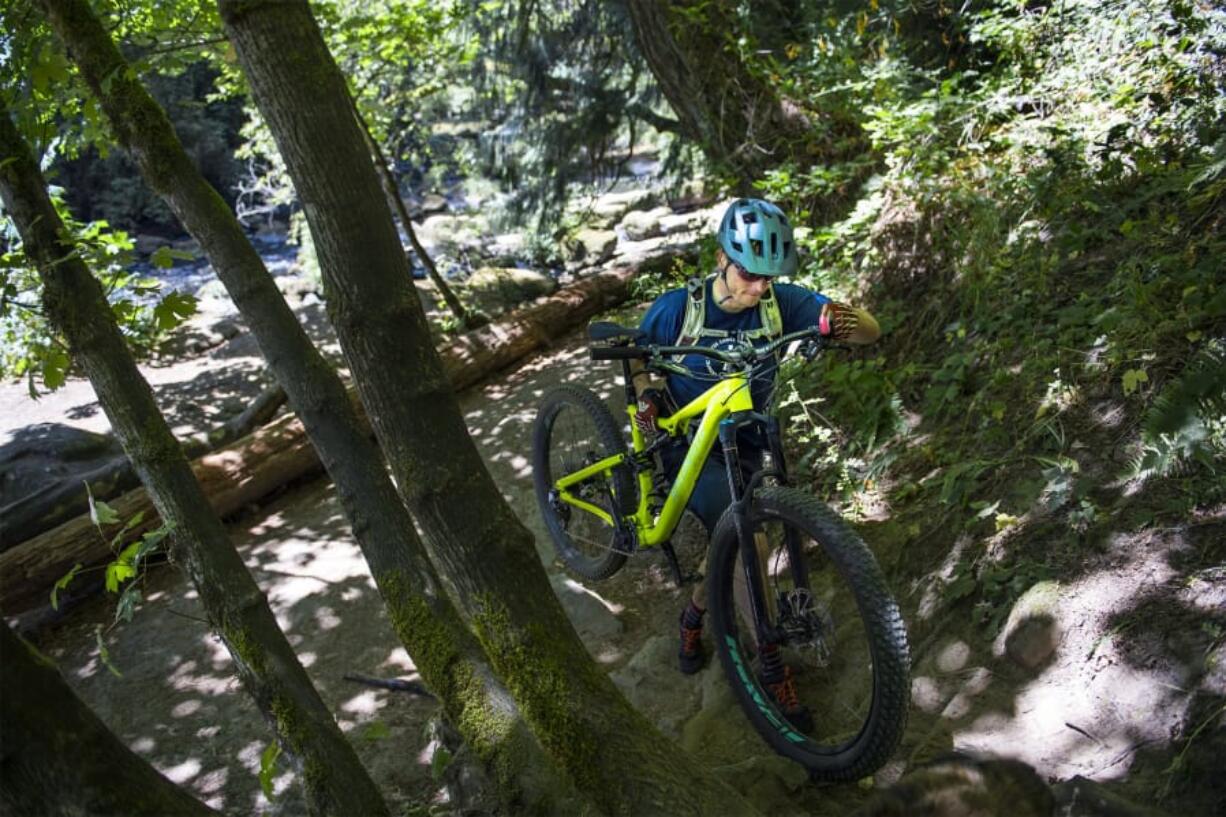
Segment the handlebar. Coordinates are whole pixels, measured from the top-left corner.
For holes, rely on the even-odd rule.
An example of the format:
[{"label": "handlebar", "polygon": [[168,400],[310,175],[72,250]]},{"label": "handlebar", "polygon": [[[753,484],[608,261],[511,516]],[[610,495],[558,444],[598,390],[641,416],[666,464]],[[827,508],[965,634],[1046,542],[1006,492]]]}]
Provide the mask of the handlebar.
[{"label": "handlebar", "polygon": [[[671,356],[696,354],[740,367],[749,367],[774,355],[780,348],[799,340],[808,340],[805,356],[812,358],[822,348],[828,345],[828,339],[820,334],[817,326],[787,334],[759,347],[755,347],[748,341],[743,342],[734,350],[721,350],[703,346],[619,345],[597,345],[590,347],[591,360],[643,360],[662,369],[670,369],[674,364],[659,359]],[[606,332],[592,331],[592,335],[611,336]]]}]

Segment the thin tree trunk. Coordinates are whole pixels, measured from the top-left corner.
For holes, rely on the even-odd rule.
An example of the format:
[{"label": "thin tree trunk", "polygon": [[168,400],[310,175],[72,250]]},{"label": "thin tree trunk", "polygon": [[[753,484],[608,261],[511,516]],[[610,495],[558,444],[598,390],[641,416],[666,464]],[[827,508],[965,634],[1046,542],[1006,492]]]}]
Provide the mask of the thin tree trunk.
[{"label": "thin tree trunk", "polygon": [[67,339],[69,348],[85,370],[115,433],[171,532],[171,555],[188,573],[211,623],[232,655],[239,676],[302,775],[309,811],[319,815],[387,814],[386,805],[307,676],[216,514],[211,510],[180,447],[158,409],[149,386],[140,373],[113,318],[100,285],[61,237],[69,234],[51,204],[39,169],[4,108],[0,108],[0,194],[21,236],[25,253],[37,267],[43,283],[43,304],[50,324]]},{"label": "thin tree trunk", "polygon": [[[563,810],[574,793],[540,749],[477,643],[451,604],[373,443],[368,439],[337,374],[308,339],[227,205],[194,167],[178,141],[164,112],[139,84],[85,0],[40,0],[53,29],[68,49],[97,98],[119,141],[131,152],[150,187],[160,194],[205,252],[254,335],[271,370],[285,389],[291,407],[302,421],[336,487],[342,505],[386,605],[395,630],[428,686],[443,702],[449,718],[494,774],[508,803],[519,811]],[[414,288],[406,269],[404,283]],[[397,240],[397,256],[406,262]]]},{"label": "thin tree trunk", "polygon": [[51,660],[42,655],[0,621],[0,717],[5,735],[0,747],[0,812],[12,815],[122,815],[133,817],[205,817],[218,814],[155,770],[149,763],[130,750],[74,693]]},{"label": "thin tree trunk", "polygon": [[469,436],[428,330],[389,211],[382,205],[378,177],[351,110],[347,89],[305,2],[222,2],[220,6],[224,26],[302,200],[328,287],[327,309],[357,386],[401,490],[427,537],[433,560],[456,587],[457,596],[493,662],[548,751],[600,808],[612,814],[754,814],[753,807],[658,733],[622,696],[590,659],[553,594],[529,534],[504,501]]},{"label": "thin tree trunk", "polygon": [[351,95],[351,102],[354,114],[359,124],[365,141],[372,155],[386,194],[396,209],[397,214],[416,255],[426,270],[428,276],[463,329],[473,329],[489,321],[478,319],[469,312],[440,274],[433,260],[418,239],[407,209],[382,149],[373,135]]}]

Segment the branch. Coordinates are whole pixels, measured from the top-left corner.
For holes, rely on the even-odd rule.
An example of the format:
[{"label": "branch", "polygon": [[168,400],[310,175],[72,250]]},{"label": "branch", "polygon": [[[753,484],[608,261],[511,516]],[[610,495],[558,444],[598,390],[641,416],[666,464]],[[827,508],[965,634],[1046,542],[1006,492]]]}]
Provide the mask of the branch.
[{"label": "branch", "polygon": [[658,131],[681,134],[681,125],[678,120],[666,117],[656,113],[646,106],[640,103],[633,103],[625,107],[626,114],[646,122]]}]

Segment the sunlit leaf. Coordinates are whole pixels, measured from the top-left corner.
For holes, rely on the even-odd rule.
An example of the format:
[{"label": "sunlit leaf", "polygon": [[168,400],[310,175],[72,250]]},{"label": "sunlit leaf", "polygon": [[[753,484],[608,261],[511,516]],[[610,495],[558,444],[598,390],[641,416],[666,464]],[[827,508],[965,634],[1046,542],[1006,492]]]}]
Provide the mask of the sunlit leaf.
[{"label": "sunlit leaf", "polygon": [[108,504],[101,500],[97,500],[92,496],[92,491],[87,482],[85,484],[90,512],[90,517],[93,524],[100,529],[104,525],[115,524],[119,519],[118,514]]},{"label": "sunlit leaf", "polygon": [[50,597],[50,602],[53,609],[58,610],[58,592],[66,589],[83,567],[82,563],[76,563],[71,570],[55,582]]},{"label": "sunlit leaf", "polygon": [[272,801],[274,797],[273,778],[277,761],[281,753],[281,746],[275,740],[261,753],[259,773],[259,780],[262,792],[267,800]]}]

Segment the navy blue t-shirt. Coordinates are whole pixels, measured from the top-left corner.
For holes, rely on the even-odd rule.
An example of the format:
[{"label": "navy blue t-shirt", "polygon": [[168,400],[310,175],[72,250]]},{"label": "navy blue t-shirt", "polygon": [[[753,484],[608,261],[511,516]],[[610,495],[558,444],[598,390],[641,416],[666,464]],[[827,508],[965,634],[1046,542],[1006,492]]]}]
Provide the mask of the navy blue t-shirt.
[{"label": "navy blue t-shirt", "polygon": [[[639,327],[647,336],[649,344],[674,345],[678,339],[682,328],[688,291],[682,288],[665,293],[655,301],[644,316]],[[818,324],[822,307],[830,298],[790,283],[776,282],[771,286],[779,305],[785,334],[812,327]],[[697,376],[690,378],[668,373],[666,379],[669,391],[680,408],[712,386],[721,366],[720,362],[696,355],[686,355],[681,362]],[[759,306],[736,313],[725,312],[716,305],[712,291],[713,278],[705,281],[705,328],[726,331],[734,341],[738,333],[761,328],[762,324]],[[752,391],[756,408],[763,410],[774,384],[777,364],[768,364],[753,384]],[[729,342],[725,338],[705,337],[698,340],[697,345],[718,347]],[[754,342],[760,346],[768,342],[770,338],[761,338]]]}]

